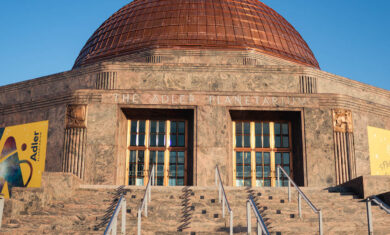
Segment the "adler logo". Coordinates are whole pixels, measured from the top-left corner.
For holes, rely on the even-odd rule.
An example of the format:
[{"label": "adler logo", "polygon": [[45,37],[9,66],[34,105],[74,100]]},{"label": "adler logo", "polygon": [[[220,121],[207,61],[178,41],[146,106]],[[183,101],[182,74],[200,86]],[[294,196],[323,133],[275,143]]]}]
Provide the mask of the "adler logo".
[{"label": "adler logo", "polygon": [[39,157],[39,155],[40,147],[39,149],[40,143],[40,137],[41,133],[36,131],[34,131],[34,135],[33,142],[31,145],[31,148],[33,153],[30,158],[31,160],[36,161],[37,161],[37,157]]}]

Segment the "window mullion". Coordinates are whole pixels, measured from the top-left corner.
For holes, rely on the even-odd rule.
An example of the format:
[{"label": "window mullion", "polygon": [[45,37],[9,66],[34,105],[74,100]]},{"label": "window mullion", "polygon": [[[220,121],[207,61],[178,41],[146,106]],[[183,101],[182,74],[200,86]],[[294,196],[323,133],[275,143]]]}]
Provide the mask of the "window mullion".
[{"label": "window mullion", "polygon": [[156,121],[156,131],[155,135],[156,141],[156,146],[159,146],[159,137],[158,139],[159,135],[159,127],[160,121]]},{"label": "window mullion", "polygon": [[165,123],[166,127],[165,129],[166,133],[165,132],[166,139],[164,155],[164,186],[168,186],[169,182],[169,160],[170,154],[169,150],[170,142],[170,122],[168,119]]},{"label": "window mullion", "polygon": [[150,120],[146,120],[145,123],[144,143],[145,147],[144,160],[144,184],[147,184],[148,179],[149,175],[149,171],[150,153],[150,148],[149,150],[150,144],[150,130],[151,132],[150,125],[151,121]]},{"label": "window mullion", "polygon": [[136,134],[136,146],[139,146],[139,127],[140,121],[138,120],[135,122],[137,123]]},{"label": "window mullion", "polygon": [[256,164],[255,147],[256,149],[255,142],[255,122],[250,122],[250,142],[251,152],[250,150],[251,158],[251,185],[254,186],[256,185]]},{"label": "window mullion", "polygon": [[233,185],[236,186],[237,186],[236,183],[236,150],[235,152],[236,146],[236,123],[234,120],[232,123],[233,142],[233,146],[232,144],[233,148],[232,150],[233,154],[233,178],[232,176],[233,181]]}]

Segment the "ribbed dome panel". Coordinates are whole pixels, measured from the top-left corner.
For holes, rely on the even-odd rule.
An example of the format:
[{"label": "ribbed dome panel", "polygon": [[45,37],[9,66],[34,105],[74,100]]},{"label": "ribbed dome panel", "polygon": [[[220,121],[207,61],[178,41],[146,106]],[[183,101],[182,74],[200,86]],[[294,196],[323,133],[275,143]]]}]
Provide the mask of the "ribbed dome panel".
[{"label": "ribbed dome panel", "polygon": [[81,51],[73,67],[78,67],[88,64],[109,59],[115,57],[133,53],[139,50],[147,48],[212,49],[253,49],[305,65],[319,68],[318,62],[307,44],[296,30],[279,14],[261,2],[254,0],[242,0],[238,1],[224,0],[137,0],[122,8],[101,25],[99,29],[93,34]]}]

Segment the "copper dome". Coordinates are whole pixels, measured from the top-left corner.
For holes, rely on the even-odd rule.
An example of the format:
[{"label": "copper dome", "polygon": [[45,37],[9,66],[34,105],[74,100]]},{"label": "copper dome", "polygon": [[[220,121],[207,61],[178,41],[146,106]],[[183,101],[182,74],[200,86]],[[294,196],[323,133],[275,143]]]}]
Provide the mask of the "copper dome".
[{"label": "copper dome", "polygon": [[253,49],[305,65],[319,68],[318,62],[307,44],[293,26],[274,10],[257,0],[136,0],[121,9],[104,22],[100,27],[89,39],[76,60],[74,68],[95,62],[109,59],[115,57],[133,53],[140,49],[153,48],[238,49]]}]

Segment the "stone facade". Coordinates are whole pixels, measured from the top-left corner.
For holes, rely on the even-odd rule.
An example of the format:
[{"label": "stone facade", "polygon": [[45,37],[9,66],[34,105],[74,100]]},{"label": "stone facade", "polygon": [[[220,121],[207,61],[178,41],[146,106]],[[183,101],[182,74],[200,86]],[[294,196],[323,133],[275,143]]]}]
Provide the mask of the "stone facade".
[{"label": "stone facade", "polygon": [[[296,169],[303,178],[301,184],[307,186],[330,186],[336,184],[336,170],[333,110],[343,109],[348,110],[352,116],[346,116],[353,125],[354,153],[356,164],[356,176],[369,175],[370,171],[367,125],[390,130],[390,92],[318,70],[252,51],[172,50],[156,50],[141,52],[131,57],[115,58],[115,61],[104,62],[58,74],[0,87],[0,127],[45,120],[49,120],[49,131],[46,164],[46,171],[59,172],[64,170],[63,163],[69,155],[65,154],[67,128],[86,128],[85,151],[83,158],[85,168],[82,178],[86,184],[124,184],[126,176],[127,132],[127,109],[171,109],[193,110],[193,147],[192,152],[193,184],[200,186],[212,185],[214,181],[214,166],[219,165],[227,185],[233,185],[233,169],[232,152],[233,140],[231,111],[254,111],[297,112],[300,117],[300,147],[301,169]],[[306,90],[307,84],[315,87]]]}]

